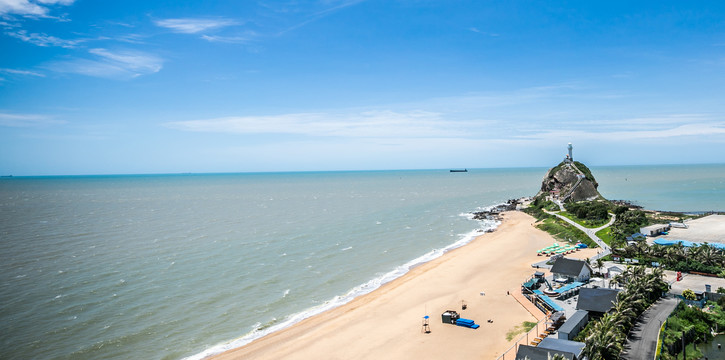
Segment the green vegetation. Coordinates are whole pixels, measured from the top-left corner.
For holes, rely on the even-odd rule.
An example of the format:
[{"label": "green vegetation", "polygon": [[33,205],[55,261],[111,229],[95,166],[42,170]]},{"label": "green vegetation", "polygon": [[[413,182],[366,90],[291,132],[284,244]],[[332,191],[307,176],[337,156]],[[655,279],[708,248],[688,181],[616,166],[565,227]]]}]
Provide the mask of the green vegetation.
[{"label": "green vegetation", "polygon": [[586,178],[595,184],[597,184],[597,183],[592,174],[589,168],[582,163],[574,160],[574,164],[576,167],[578,169],[584,174]]},{"label": "green vegetation", "polygon": [[623,343],[629,331],[640,314],[660,297],[668,289],[668,285],[664,280],[662,269],[655,269],[649,274],[645,273],[644,267],[628,267],[622,275],[627,288],[617,295],[617,302],[612,310],[599,319],[591,321],[578,337],[584,339],[585,345],[584,354],[591,360],[601,360],[618,359],[623,347]]},{"label": "green vegetation", "polygon": [[681,244],[677,244],[668,246],[656,245],[648,246],[644,241],[640,241],[635,244],[627,246],[623,248],[614,248],[614,254],[628,258],[635,258],[639,259],[641,263],[646,263],[657,262],[669,269],[677,271],[698,272],[712,274],[724,277],[723,268],[725,265],[725,252],[706,243],[696,247],[685,247]]},{"label": "green vegetation", "polygon": [[550,218],[555,217],[541,210],[544,209],[551,211],[559,211],[558,205],[551,201],[545,199],[545,196],[539,196],[534,198],[534,201],[526,208],[522,211],[534,217],[539,221]]},{"label": "green vegetation", "polygon": [[708,302],[704,311],[695,306],[691,307],[682,302],[677,307],[666,323],[663,339],[661,355],[661,359],[666,360],[673,360],[677,358],[678,354],[682,353],[682,343],[683,337],[686,344],[688,343],[686,352],[689,359],[700,359],[702,355],[697,348],[696,343],[710,341],[712,338],[711,328],[719,327],[725,326],[725,313],[722,307],[724,301],[718,301],[718,303]]},{"label": "green vegetation", "polygon": [[567,162],[565,161],[563,161],[558,164],[558,165],[554,167],[547,173],[547,177],[548,177],[552,174],[556,174],[563,166],[567,164]]},{"label": "green vegetation", "polygon": [[682,292],[682,294],[683,298],[687,300],[697,300],[696,295],[693,290],[689,289],[687,289]]},{"label": "green vegetation", "polygon": [[649,224],[649,223],[644,212],[640,210],[630,210],[625,207],[618,207],[613,210],[617,216],[617,217],[614,223],[612,224],[610,233],[612,240],[612,247],[620,247],[625,245],[625,238],[635,233],[639,232],[640,228]]},{"label": "green vegetation", "polygon": [[524,321],[521,325],[517,325],[511,330],[507,332],[506,337],[507,341],[510,341],[514,339],[514,337],[520,334],[523,334],[529,331],[534,328],[537,324],[536,322]]},{"label": "green vegetation", "polygon": [[565,204],[566,211],[574,217],[566,216],[586,227],[594,228],[606,224],[609,220],[609,215],[608,211],[610,206],[607,202],[601,201],[582,201],[578,202]]},{"label": "green vegetation", "polygon": [[591,240],[585,233],[572,225],[562,220],[555,217],[551,217],[536,225],[536,227],[547,232],[559,240],[573,242],[581,242],[592,248],[598,247],[598,245]]},{"label": "green vegetation", "polygon": [[[660,355],[663,343],[663,337],[659,336],[658,335],[658,339],[656,348],[655,357],[656,359],[659,358],[659,354]],[[664,333],[666,327],[666,323],[662,323],[661,327],[660,325],[659,333],[662,334]]]},{"label": "green vegetation", "polygon": [[611,229],[612,228],[608,227],[598,231],[595,235],[597,236],[604,241],[607,245],[611,246],[613,241],[613,239],[610,233],[611,233]]}]

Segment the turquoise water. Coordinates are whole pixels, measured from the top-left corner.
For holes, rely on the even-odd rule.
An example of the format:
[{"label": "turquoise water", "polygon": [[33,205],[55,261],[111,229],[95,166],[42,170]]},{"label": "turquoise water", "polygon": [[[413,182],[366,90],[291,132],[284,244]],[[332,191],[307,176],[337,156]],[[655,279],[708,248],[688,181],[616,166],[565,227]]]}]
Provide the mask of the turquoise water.
[{"label": "turquoise water", "polygon": [[[411,267],[436,257],[497,224],[472,220],[469,213],[517,197],[536,194],[546,169],[475,169],[465,173],[450,173],[446,170],[298,173],[0,178],[0,251],[3,255],[0,270],[0,337],[4,358],[85,359],[162,359],[197,358],[244,344],[265,334],[348,301],[404,274]],[[695,210],[725,209],[725,166],[640,168],[628,167],[592,168],[606,197],[631,199],[648,207]],[[666,181],[651,176],[660,173],[680,176]],[[694,193],[701,201],[687,200]]]},{"label": "turquoise water", "polygon": [[636,166],[612,167],[595,167],[591,169],[600,185],[598,189],[603,196],[609,199],[624,199],[629,200],[648,209],[659,210],[691,212],[712,211],[725,211],[725,165],[702,165]]}]

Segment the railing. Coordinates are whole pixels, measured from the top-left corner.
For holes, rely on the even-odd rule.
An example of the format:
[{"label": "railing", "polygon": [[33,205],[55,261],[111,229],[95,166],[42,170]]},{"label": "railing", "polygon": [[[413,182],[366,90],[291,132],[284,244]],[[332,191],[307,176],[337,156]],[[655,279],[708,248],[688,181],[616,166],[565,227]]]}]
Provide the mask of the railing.
[{"label": "railing", "polygon": [[659,360],[661,359],[660,355],[661,355],[662,348],[665,346],[664,343],[665,331],[667,328],[668,322],[671,317],[675,314],[675,310],[673,310],[668,316],[662,324],[659,330],[657,343],[654,360]]},{"label": "railing", "polygon": [[[536,326],[531,329],[515,341],[513,345],[498,357],[497,360],[505,360],[507,359],[506,355],[509,355],[508,359],[515,359],[518,346],[522,344],[526,345],[530,345],[530,340],[532,340],[538,336],[540,328],[542,332],[547,329],[546,324],[548,317],[539,321]],[[513,354],[509,354],[513,349]]]},{"label": "railing", "polygon": [[657,343],[654,360],[659,360],[662,348],[664,345],[664,341],[665,331],[667,328],[667,321],[665,321],[661,326],[659,330]]}]

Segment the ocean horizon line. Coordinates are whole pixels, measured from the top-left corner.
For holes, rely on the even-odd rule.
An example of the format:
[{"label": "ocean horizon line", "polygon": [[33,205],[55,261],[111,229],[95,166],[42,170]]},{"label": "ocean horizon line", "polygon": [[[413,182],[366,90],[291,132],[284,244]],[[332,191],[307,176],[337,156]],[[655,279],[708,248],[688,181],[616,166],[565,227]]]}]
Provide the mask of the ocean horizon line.
[{"label": "ocean horizon line", "polygon": [[[552,166],[517,166],[495,167],[460,167],[438,168],[379,169],[352,169],[330,170],[280,170],[258,171],[221,171],[199,172],[152,172],[144,173],[140,172],[120,173],[89,173],[67,174],[8,174],[0,175],[0,179],[27,178],[45,178],[114,177],[141,177],[164,176],[194,176],[217,175],[253,175],[258,174],[262,175],[277,174],[303,174],[307,173],[314,174],[336,173],[391,172],[445,171],[454,170],[465,169],[469,171],[482,170],[536,169],[548,169]],[[585,163],[588,167],[593,168],[632,167],[652,167],[705,166],[725,166],[725,162],[721,163],[671,163],[649,164],[617,164],[595,165]]]}]

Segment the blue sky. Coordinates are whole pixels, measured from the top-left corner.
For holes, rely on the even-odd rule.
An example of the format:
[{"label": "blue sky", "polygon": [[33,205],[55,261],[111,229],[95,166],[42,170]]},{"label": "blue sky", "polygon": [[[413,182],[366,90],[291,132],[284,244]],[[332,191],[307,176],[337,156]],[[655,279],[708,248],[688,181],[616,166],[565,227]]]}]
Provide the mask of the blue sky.
[{"label": "blue sky", "polygon": [[573,142],[575,158],[591,165],[723,163],[725,140],[725,3],[716,1],[418,1],[330,0],[308,1],[178,1],[0,0],[0,174],[22,175],[393,169],[552,166],[562,159],[568,142]]}]

